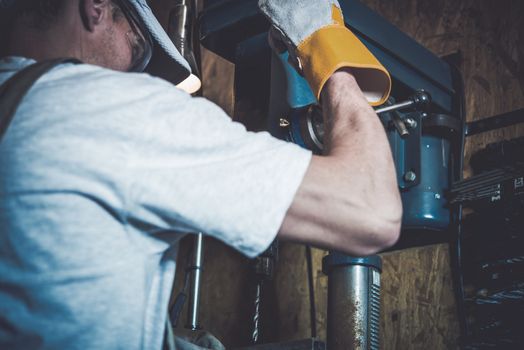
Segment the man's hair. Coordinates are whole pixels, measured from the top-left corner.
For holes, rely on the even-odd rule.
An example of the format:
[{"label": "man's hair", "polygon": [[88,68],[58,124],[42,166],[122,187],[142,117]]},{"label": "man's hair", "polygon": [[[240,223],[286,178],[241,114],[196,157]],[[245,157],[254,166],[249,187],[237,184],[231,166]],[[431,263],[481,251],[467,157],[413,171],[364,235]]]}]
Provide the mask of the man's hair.
[{"label": "man's hair", "polygon": [[20,0],[16,1],[11,13],[11,18],[15,19],[23,17],[28,19],[27,24],[38,29],[46,29],[58,15],[62,9],[66,0]]},{"label": "man's hair", "polygon": [[0,0],[0,57],[4,56],[9,36],[16,20],[23,20],[24,24],[39,30],[47,30],[59,14],[67,0]]}]

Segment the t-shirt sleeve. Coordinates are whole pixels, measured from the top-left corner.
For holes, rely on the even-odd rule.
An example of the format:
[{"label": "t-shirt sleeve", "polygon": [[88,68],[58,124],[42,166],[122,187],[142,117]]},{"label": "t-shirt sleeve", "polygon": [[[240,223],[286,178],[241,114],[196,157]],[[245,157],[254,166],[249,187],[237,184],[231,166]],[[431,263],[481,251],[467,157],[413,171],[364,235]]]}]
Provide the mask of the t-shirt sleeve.
[{"label": "t-shirt sleeve", "polygon": [[311,159],[311,153],[295,145],[274,138],[266,132],[255,133],[246,131],[243,125],[232,121],[219,107],[202,98],[193,98],[174,89],[164,89],[148,97],[139,112],[139,120],[132,120],[131,123],[142,123],[143,128],[131,135],[125,163],[131,178],[128,185],[127,202],[128,221],[153,234],[167,230],[181,232],[203,232],[222,241],[250,257],[256,256],[265,250],[274,239],[307,169]]}]

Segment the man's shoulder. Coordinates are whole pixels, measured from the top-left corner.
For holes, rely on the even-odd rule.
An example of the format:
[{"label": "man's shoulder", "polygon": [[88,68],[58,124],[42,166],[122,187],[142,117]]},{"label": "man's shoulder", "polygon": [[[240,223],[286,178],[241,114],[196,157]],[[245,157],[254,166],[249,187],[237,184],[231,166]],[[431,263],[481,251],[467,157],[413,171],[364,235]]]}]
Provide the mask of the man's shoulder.
[{"label": "man's shoulder", "polygon": [[[120,72],[88,64],[71,64],[67,63],[55,68],[38,80],[25,99],[25,103],[31,101],[31,108],[45,108],[49,104],[59,104],[62,110],[66,110],[78,116],[84,114],[93,117],[100,112],[101,116],[111,113],[121,114],[127,111],[135,116],[139,110],[142,117],[151,114],[158,115],[168,111],[162,111],[163,106],[184,105],[191,104],[192,99],[190,95],[168,82],[145,73],[138,73]],[[173,113],[172,107],[169,112]]]},{"label": "man's shoulder", "polygon": [[142,94],[145,92],[159,91],[184,94],[184,92],[178,89],[170,83],[162,79],[154,77],[146,73],[139,73],[121,72],[93,65],[85,64],[66,64],[50,72],[44,81],[51,86],[69,86],[73,85],[80,88],[87,89],[101,93],[109,93],[113,94],[120,93],[129,95],[133,95],[138,93]]},{"label": "man's shoulder", "polygon": [[[153,88],[169,90],[177,90],[175,86],[163,79],[157,78],[145,73],[137,73],[121,72],[94,65],[83,63],[62,63],[47,73],[37,81],[37,85],[43,85],[48,88],[64,86],[70,87],[73,85],[79,87],[86,86],[91,87],[90,83],[99,85],[99,89],[108,86],[120,85],[120,90],[133,90],[138,84],[143,88]],[[3,74],[11,75],[27,67],[36,62],[34,59],[18,56],[0,57],[0,84],[6,79],[1,79]]]}]

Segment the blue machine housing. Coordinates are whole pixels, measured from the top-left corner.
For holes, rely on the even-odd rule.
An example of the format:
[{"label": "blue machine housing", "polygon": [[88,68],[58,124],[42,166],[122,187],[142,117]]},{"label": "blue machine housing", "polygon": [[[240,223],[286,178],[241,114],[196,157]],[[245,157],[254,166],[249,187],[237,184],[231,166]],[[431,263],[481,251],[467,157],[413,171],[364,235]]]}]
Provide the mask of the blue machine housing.
[{"label": "blue machine housing", "polygon": [[[444,191],[449,188],[451,179],[450,166],[451,159],[450,140],[430,134],[423,134],[421,113],[413,112],[404,116],[416,120],[417,126],[412,128],[410,136],[406,139],[400,137],[395,128],[386,128],[389,142],[392,148],[404,207],[403,224],[403,229],[445,230],[450,224],[450,212],[445,197]],[[283,53],[278,55],[274,54],[272,59],[271,90],[269,113],[270,117],[270,132],[277,137],[291,141],[305,148],[309,148],[303,130],[300,126],[300,118],[304,118],[304,107],[318,103],[307,82],[288,62],[288,53]],[[275,121],[283,115],[287,115],[290,123],[287,128],[280,127]],[[417,176],[416,180],[406,181],[404,177],[407,172],[411,172]]]},{"label": "blue machine housing", "polygon": [[[415,130],[415,132],[422,132],[422,134],[412,136],[408,139],[403,139],[394,131],[388,131],[388,140],[392,148],[403,205],[403,230],[415,230],[419,229],[440,231],[447,229],[450,223],[450,211],[445,194],[451,183],[451,140],[430,134],[423,134],[423,130]],[[405,176],[411,170],[418,178],[410,182],[406,181]],[[420,167],[416,170],[410,166],[417,159],[409,158],[417,155]],[[413,147],[418,147],[419,152],[413,152]]]}]

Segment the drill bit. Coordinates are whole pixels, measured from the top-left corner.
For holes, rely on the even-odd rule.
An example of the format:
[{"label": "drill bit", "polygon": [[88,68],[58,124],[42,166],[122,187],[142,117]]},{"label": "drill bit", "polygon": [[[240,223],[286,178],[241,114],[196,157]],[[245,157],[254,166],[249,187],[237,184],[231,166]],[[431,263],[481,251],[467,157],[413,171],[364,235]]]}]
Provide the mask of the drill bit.
[{"label": "drill bit", "polygon": [[253,322],[254,327],[253,329],[252,338],[253,344],[257,344],[259,335],[259,323],[260,313],[261,289],[262,281],[258,281],[256,288],[256,291],[254,303],[255,309],[254,313]]}]

